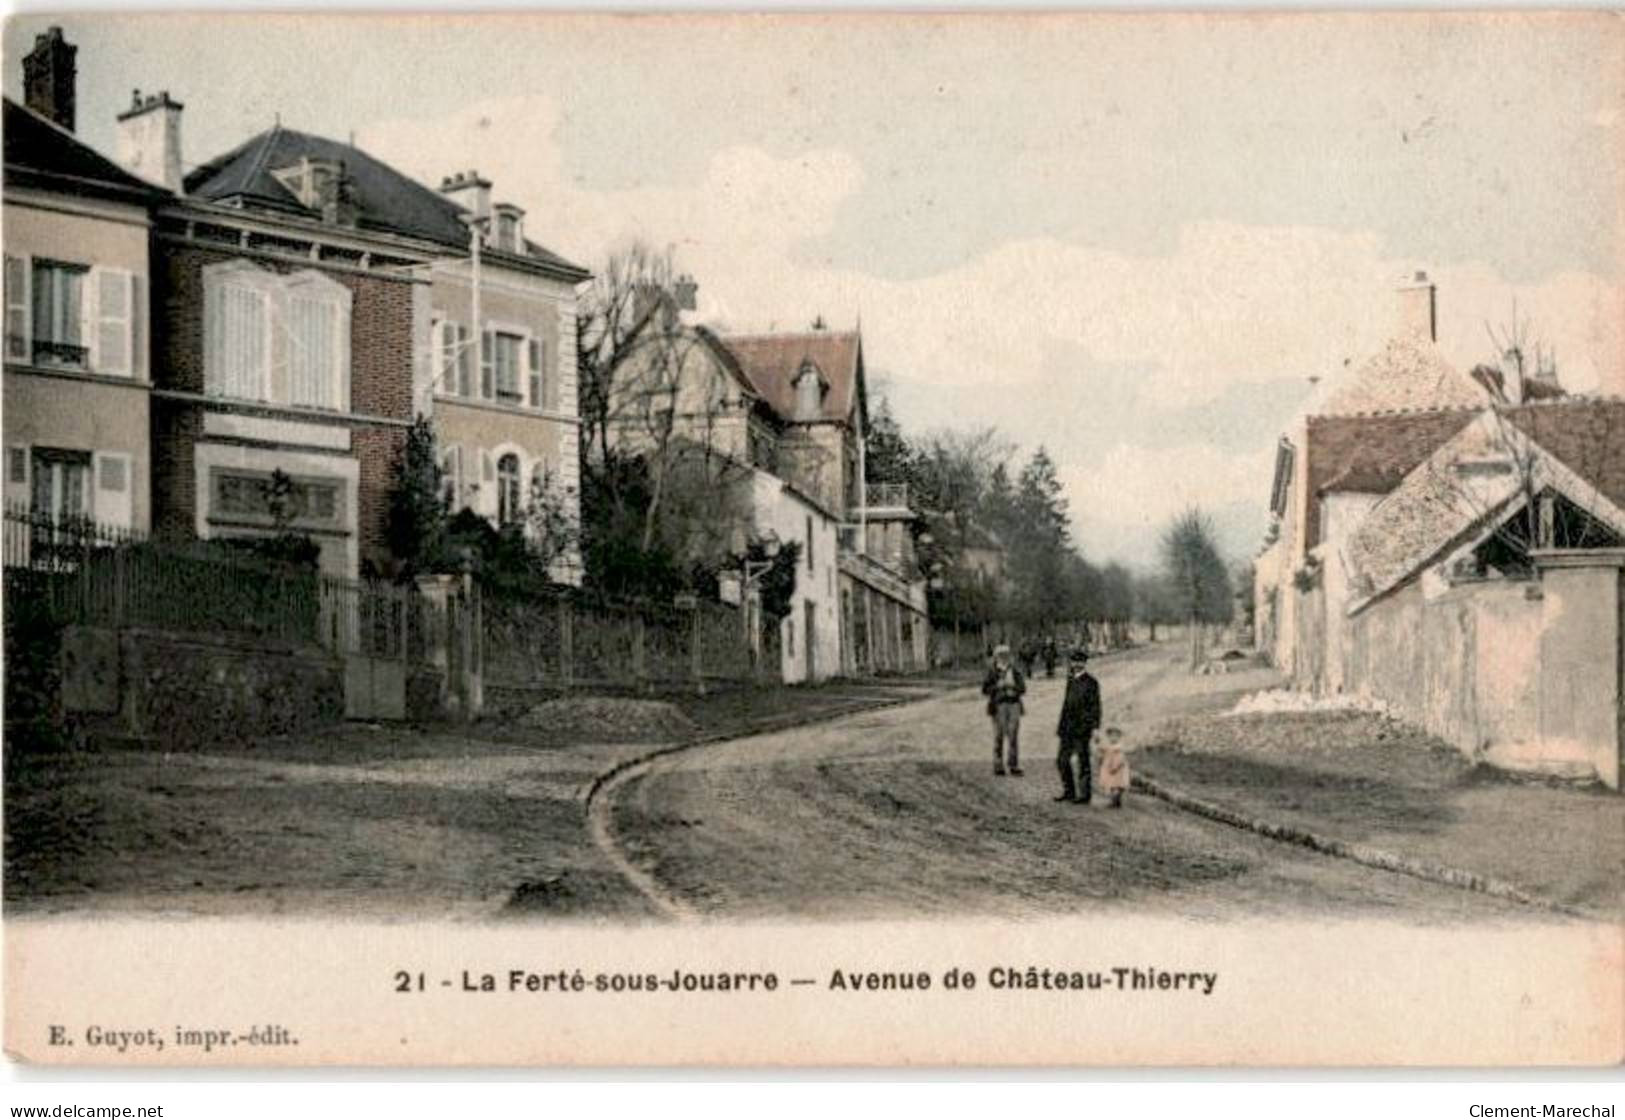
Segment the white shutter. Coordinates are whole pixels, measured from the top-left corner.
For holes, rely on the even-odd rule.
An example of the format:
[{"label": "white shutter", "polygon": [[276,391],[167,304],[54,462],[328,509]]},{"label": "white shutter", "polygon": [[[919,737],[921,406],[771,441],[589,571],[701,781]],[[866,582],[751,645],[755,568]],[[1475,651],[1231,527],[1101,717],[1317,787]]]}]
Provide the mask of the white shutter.
[{"label": "white shutter", "polygon": [[449,391],[448,372],[449,368],[447,334],[450,325],[443,319],[436,317],[431,319],[430,334],[431,364],[432,373],[430,390],[434,393],[443,393]]},{"label": "white shutter", "polygon": [[134,479],[132,457],[126,453],[97,452],[94,457],[94,493],[91,509],[95,521],[112,528],[126,530],[132,528]]},{"label": "white shutter", "polygon": [[290,403],[307,407],[334,408],[339,406],[338,397],[340,354],[337,305],[331,300],[292,293],[287,302],[287,333],[290,344],[288,364]]},{"label": "white shutter", "polygon": [[453,508],[453,513],[461,511],[467,504],[466,486],[465,459],[464,449],[460,444],[453,448],[454,453],[453,466],[455,485]]},{"label": "white shutter", "polygon": [[480,485],[478,507],[480,513],[488,517],[496,516],[499,506],[498,488],[496,482],[496,467],[495,458],[489,450],[480,449]]},{"label": "white shutter", "polygon": [[495,397],[495,373],[494,369],[495,351],[495,342],[494,331],[481,331],[480,355],[481,396],[488,400]]},{"label": "white shutter", "polygon": [[[79,322],[79,343],[85,347],[86,368],[92,371],[100,371],[102,363],[98,310],[101,269],[93,268],[81,276],[79,285],[80,293]],[[64,300],[64,308],[68,306]],[[54,291],[52,298],[56,298]]]},{"label": "white shutter", "polygon": [[25,510],[31,505],[31,447],[25,444],[8,444],[5,448],[5,464],[4,499],[8,510],[18,506]]},{"label": "white shutter", "polygon": [[91,369],[97,372],[128,377],[132,369],[131,354],[133,310],[132,275],[128,270],[97,267],[91,270],[84,303],[86,318],[91,327],[84,333],[91,351]]},{"label": "white shutter", "polygon": [[527,340],[526,349],[526,374],[530,406],[535,409],[543,408],[545,346],[542,339],[533,337]]},{"label": "white shutter", "polygon": [[144,381],[148,379],[149,365],[147,319],[148,315],[145,278],[138,275],[131,275],[131,315],[130,348],[133,376]]},{"label": "white shutter", "polygon": [[5,343],[5,357],[9,360],[31,362],[31,309],[30,298],[31,264],[28,257],[6,255],[4,259]]}]

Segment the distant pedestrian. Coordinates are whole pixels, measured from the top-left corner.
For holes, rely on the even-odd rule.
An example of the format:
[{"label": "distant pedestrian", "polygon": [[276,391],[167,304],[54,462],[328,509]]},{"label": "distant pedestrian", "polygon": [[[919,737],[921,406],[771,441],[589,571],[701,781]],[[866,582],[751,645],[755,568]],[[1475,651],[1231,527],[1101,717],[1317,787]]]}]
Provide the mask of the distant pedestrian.
[{"label": "distant pedestrian", "polygon": [[1021,670],[1024,675],[1028,677],[1032,675],[1039,651],[1038,644],[1031,638],[1024,639],[1018,648],[1018,657]]},{"label": "distant pedestrian", "polygon": [[1126,756],[1121,745],[1122,731],[1116,727],[1110,727],[1104,731],[1104,743],[1101,753],[1099,785],[1102,792],[1110,795],[1112,808],[1121,808],[1124,794],[1130,785],[1130,772]]},{"label": "distant pedestrian", "polygon": [[[1101,721],[1101,705],[1098,682],[1087,670],[1088,652],[1080,646],[1070,654],[1069,675],[1057,730],[1059,741],[1057,764],[1064,790],[1055,800],[1086,804],[1091,801],[1091,776],[1090,742]],[[1074,756],[1078,762],[1079,776],[1074,780],[1073,763]]]},{"label": "distant pedestrian", "polygon": [[1055,639],[1052,635],[1046,638],[1043,648],[1043,658],[1045,666],[1046,678],[1054,678],[1058,656],[1058,649]]},{"label": "distant pedestrian", "polygon": [[993,723],[994,747],[994,776],[1003,776],[1007,773],[1020,777],[1023,773],[1019,765],[1019,728],[1024,709],[1022,700],[1025,690],[1025,674],[1012,663],[1009,645],[995,646],[992,665],[984,677],[982,690],[988,698],[987,711]]}]

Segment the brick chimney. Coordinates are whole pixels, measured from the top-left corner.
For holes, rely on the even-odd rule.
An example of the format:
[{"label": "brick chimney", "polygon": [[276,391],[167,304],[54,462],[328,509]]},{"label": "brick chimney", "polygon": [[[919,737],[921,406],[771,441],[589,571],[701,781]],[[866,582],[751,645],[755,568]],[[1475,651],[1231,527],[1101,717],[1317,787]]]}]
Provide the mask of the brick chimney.
[{"label": "brick chimney", "polygon": [[1429,342],[1437,342],[1436,289],[1425,271],[1417,271],[1398,288],[1399,306],[1398,333],[1403,337],[1418,339]]},{"label": "brick chimney", "polygon": [[167,90],[144,96],[140,90],[133,90],[131,107],[117,115],[118,134],[117,149],[118,162],[128,171],[178,194],[182,193],[181,122],[182,104],[171,99]]},{"label": "brick chimney", "polygon": [[72,132],[75,127],[76,47],[65,40],[60,26],[50,26],[46,32],[37,36],[34,48],[23,60],[24,72],[25,103],[28,108]]}]

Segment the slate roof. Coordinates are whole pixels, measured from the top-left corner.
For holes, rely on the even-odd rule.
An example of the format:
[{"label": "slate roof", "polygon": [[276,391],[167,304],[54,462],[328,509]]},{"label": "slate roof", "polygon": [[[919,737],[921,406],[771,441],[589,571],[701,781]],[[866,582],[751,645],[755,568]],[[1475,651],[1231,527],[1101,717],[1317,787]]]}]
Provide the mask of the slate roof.
[{"label": "slate roof", "polygon": [[[312,214],[272,173],[305,158],[342,161],[354,184],[359,213],[358,227],[426,240],[457,249],[467,249],[469,238],[462,206],[354,146],[277,125],[194,169],[183,181],[188,196],[213,201],[240,201],[250,205],[299,214]],[[587,270],[528,240],[526,254],[508,254],[486,249],[482,256],[528,260],[586,279]]]},{"label": "slate roof", "polygon": [[171,197],[168,191],[128,172],[81,141],[70,132],[6,97],[3,112],[5,177],[8,182],[29,183],[77,193],[96,195],[149,204]]},{"label": "slate roof", "polygon": [[861,404],[861,339],[859,333],[820,330],[798,333],[734,334],[722,336],[722,342],[734,354],[748,381],[782,419],[791,421],[802,419],[796,415],[794,380],[804,361],[811,359],[830,386],[823,398],[819,420],[848,421],[856,404]]},{"label": "slate roof", "polygon": [[1314,411],[1319,415],[1345,415],[1388,411],[1478,407],[1491,402],[1491,395],[1485,387],[1450,364],[1431,341],[1413,336],[1396,336],[1349,375],[1331,384],[1322,404]]}]

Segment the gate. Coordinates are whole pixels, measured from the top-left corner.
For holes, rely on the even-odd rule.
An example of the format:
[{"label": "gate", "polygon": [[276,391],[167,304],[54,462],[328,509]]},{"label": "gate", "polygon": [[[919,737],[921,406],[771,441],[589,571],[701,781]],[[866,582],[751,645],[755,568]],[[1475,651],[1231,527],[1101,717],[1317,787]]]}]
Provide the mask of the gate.
[{"label": "gate", "polygon": [[414,587],[323,579],[321,599],[322,642],[344,660],[345,718],[359,720],[404,720],[407,716],[407,688],[413,668],[427,660],[435,640],[434,614]]}]

